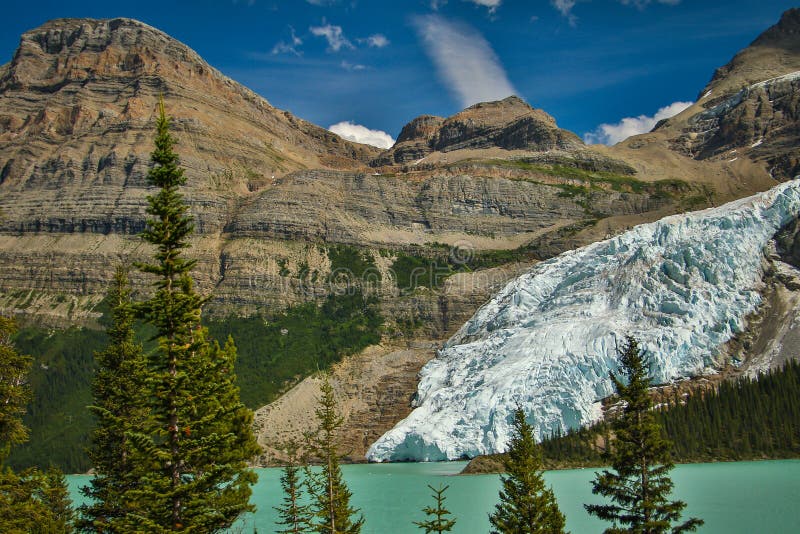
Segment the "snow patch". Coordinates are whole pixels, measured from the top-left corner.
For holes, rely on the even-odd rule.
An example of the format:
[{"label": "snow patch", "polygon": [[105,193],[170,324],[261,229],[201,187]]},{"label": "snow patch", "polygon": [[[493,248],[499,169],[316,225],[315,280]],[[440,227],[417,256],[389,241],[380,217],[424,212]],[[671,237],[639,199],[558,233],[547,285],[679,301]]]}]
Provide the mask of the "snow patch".
[{"label": "snow patch", "polygon": [[444,460],[503,451],[508,442],[514,408],[521,405],[539,437],[592,422],[599,417],[598,401],[613,392],[608,372],[617,370],[617,351],[627,334],[635,336],[650,358],[652,375],[656,384],[713,371],[719,346],[745,327],[745,317],[760,305],[764,258],[763,249],[778,229],[800,213],[800,179],[779,185],[768,192],[695,213],[671,216],[654,223],[641,225],[617,237],[592,244],[541,263],[506,286],[495,298],[480,309],[421,371],[415,410],[372,445],[367,455],[370,460]]}]

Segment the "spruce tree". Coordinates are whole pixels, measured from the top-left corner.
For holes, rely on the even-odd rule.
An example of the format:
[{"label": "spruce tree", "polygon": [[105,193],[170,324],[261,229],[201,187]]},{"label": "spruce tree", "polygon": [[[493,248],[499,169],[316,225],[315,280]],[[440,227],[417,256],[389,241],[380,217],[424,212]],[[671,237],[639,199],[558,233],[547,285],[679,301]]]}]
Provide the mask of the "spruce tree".
[{"label": "spruce tree", "polygon": [[610,376],[620,400],[624,403],[623,412],[612,421],[614,438],[604,457],[611,464],[613,471],[605,470],[598,474],[593,482],[592,492],[609,498],[614,504],[599,505],[595,504],[584,505],[588,512],[603,520],[612,522],[606,533],[638,532],[644,534],[693,531],[704,522],[694,517],[674,527],[686,505],[683,501],[667,501],[673,486],[668,473],[674,466],[670,458],[670,444],[662,435],[662,430],[655,420],[652,401],[648,391],[651,382],[643,356],[635,339],[628,337],[620,356],[620,370],[623,380],[612,372]]},{"label": "spruce tree", "polygon": [[280,534],[296,534],[312,532],[312,515],[311,506],[303,503],[303,483],[300,475],[301,471],[297,461],[297,447],[296,443],[290,443],[287,447],[289,455],[289,462],[283,469],[280,481],[284,496],[282,505],[274,508],[280,517],[276,523],[284,528],[276,532]]},{"label": "spruce tree", "polygon": [[155,328],[158,347],[147,359],[147,396],[150,415],[142,432],[129,434],[135,464],[147,470],[139,476],[139,488],[129,493],[137,511],[126,518],[126,529],[152,532],[179,531],[215,532],[227,528],[244,512],[254,510],[249,501],[251,486],[258,477],[245,463],[259,452],[252,429],[252,414],[240,401],[234,373],[236,349],[230,338],[223,348],[207,339],[207,331],[201,324],[201,307],[207,300],[195,291],[191,271],[196,262],[182,256],[194,228],[187,206],[178,189],[187,182],[173,149],[174,143],[162,101],[159,115],[151,168],[148,174],[149,183],[159,188],[156,194],[148,197],[147,213],[151,216],[142,237],[156,248],[152,263],[139,264],[141,270],[157,278],[153,297],[137,306],[137,315]]},{"label": "spruce tree", "polygon": [[23,443],[28,439],[28,431],[22,421],[22,417],[25,413],[27,404],[31,397],[31,393],[28,381],[28,375],[32,361],[31,356],[21,355],[13,346],[12,337],[16,332],[16,324],[12,319],[0,316],[0,466],[6,460],[12,446]]},{"label": "spruce tree", "polygon": [[344,420],[337,414],[337,406],[332,387],[326,374],[321,385],[321,397],[319,405],[315,412],[319,425],[316,433],[310,435],[308,445],[310,454],[322,463],[320,472],[306,470],[308,485],[314,504],[314,514],[317,520],[314,526],[316,532],[331,534],[356,534],[360,533],[364,520],[362,516],[355,517],[358,511],[350,506],[351,494],[343,478],[339,461],[337,434]]},{"label": "spruce tree", "polygon": [[438,488],[428,485],[432,492],[432,496],[435,502],[435,507],[427,506],[422,511],[428,516],[433,516],[429,519],[413,523],[428,534],[434,533],[439,534],[445,532],[450,532],[456,523],[456,520],[448,518],[451,513],[444,505],[445,498],[444,495],[449,486],[441,486]]},{"label": "spruce tree", "polygon": [[494,533],[511,534],[540,533],[564,533],[565,518],[559,509],[552,489],[545,487],[541,449],[535,442],[531,426],[527,423],[523,410],[518,406],[514,413],[511,438],[508,449],[503,457],[503,462],[506,474],[501,477],[502,488],[499,494],[500,500],[490,518]]},{"label": "spruce tree", "polygon": [[123,532],[126,514],[135,513],[128,493],[138,486],[139,473],[132,459],[128,434],[142,432],[147,413],[145,362],[142,348],[134,339],[134,321],[130,287],[126,269],[120,265],[116,271],[107,299],[111,307],[111,320],[108,330],[109,344],[105,350],[95,353],[96,367],[92,388],[95,404],[90,408],[97,418],[97,425],[92,435],[92,445],[89,454],[95,474],[89,485],[81,490],[89,499],[79,510],[81,517],[77,526],[84,532]]},{"label": "spruce tree", "polygon": [[44,472],[37,469],[29,469],[19,474],[3,465],[12,447],[27,441],[28,432],[22,421],[26,405],[31,396],[28,380],[32,357],[19,354],[11,341],[16,331],[16,323],[11,319],[0,316],[0,532],[11,534],[33,532],[50,532],[67,533],[72,532],[72,511],[65,480],[62,473],[55,468]]}]

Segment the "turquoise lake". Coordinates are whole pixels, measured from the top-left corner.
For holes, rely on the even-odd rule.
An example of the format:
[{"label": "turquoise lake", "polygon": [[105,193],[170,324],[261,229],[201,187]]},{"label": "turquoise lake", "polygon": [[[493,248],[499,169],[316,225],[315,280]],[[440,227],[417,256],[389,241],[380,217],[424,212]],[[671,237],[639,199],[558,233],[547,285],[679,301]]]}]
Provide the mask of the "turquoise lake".
[{"label": "turquoise lake", "polygon": [[[684,517],[695,516],[707,521],[698,533],[800,533],[800,460],[678,465],[671,473],[676,489],[672,497],[687,501]],[[449,485],[446,504],[457,520],[453,533],[489,533],[488,515],[498,500],[499,477],[494,475],[453,476],[465,466],[463,462],[440,463],[344,465],[344,475],[353,494],[352,504],[361,509],[366,519],[364,534],[409,534],[422,532],[411,522],[425,519],[421,509],[432,502],[427,485]],[[601,532],[608,524],[589,517],[582,507],[583,503],[601,503],[600,499],[591,494],[592,469],[548,471],[544,478],[552,485],[560,507],[567,517],[567,528],[574,534]],[[275,507],[283,499],[279,483],[280,469],[258,469],[259,481],[251,498],[259,511],[243,519],[234,532],[274,532]],[[68,477],[74,500],[80,502],[78,488],[88,482],[89,476],[76,475]]]}]

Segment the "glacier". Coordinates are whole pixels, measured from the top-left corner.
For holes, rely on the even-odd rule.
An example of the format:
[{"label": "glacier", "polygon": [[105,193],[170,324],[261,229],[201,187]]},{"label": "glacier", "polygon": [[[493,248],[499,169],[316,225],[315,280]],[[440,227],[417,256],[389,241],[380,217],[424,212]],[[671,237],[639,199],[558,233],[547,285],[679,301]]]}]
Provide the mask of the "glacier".
[{"label": "glacier", "polygon": [[765,248],[777,231],[800,214],[800,180],[796,179],[760,194],[703,211],[671,216],[542,262],[511,282],[477,312],[421,370],[414,411],[370,447],[366,457],[371,461],[430,461],[449,460],[504,451],[508,441],[513,410],[520,405],[539,437],[594,421],[600,416],[599,401],[613,392],[608,372],[617,370],[617,352],[627,334],[635,337],[648,356],[655,384],[714,371],[720,346],[746,327],[746,317],[760,305],[765,265]]}]

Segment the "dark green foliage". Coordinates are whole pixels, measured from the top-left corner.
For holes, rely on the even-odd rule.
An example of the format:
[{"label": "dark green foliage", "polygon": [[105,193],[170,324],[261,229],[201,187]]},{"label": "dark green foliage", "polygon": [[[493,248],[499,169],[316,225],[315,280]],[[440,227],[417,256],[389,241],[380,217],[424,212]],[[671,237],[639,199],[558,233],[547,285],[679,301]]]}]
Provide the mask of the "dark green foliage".
[{"label": "dark green foliage", "polygon": [[534,440],[532,428],[525,418],[524,412],[518,407],[514,414],[512,434],[508,449],[503,457],[503,463],[506,474],[501,477],[502,488],[499,494],[500,499],[489,519],[494,533],[507,534],[547,534],[564,532],[565,518],[559,509],[552,488],[545,488],[541,450]]},{"label": "dark green foliage", "polygon": [[331,271],[330,280],[334,282],[347,282],[358,285],[358,282],[376,282],[380,280],[380,274],[376,267],[374,259],[370,253],[352,246],[339,244],[330,246],[326,252],[331,263]]},{"label": "dark green foliage", "polygon": [[440,534],[444,532],[450,532],[456,523],[456,519],[447,518],[452,514],[444,505],[445,498],[444,493],[450,486],[441,486],[438,488],[428,485],[429,489],[433,492],[432,496],[435,502],[435,506],[426,506],[423,510],[424,513],[432,518],[414,523],[427,534],[435,533]]},{"label": "dark green foliage", "polygon": [[19,353],[11,340],[17,329],[14,320],[0,316],[0,532],[7,533],[42,532],[72,532],[73,514],[65,480],[61,472],[52,468],[45,472],[35,469],[30,469],[18,474],[4,464],[12,447],[23,443],[27,438],[27,429],[21,419],[31,395],[28,380],[32,358]]},{"label": "dark green foliage", "polygon": [[402,291],[409,291],[419,287],[438,288],[444,283],[445,279],[454,272],[449,263],[445,257],[436,257],[430,258],[403,253],[399,253],[392,264],[391,270],[394,274],[396,286]]},{"label": "dark green foliage", "polygon": [[96,417],[97,425],[92,434],[92,445],[89,455],[95,474],[89,486],[83,488],[83,493],[90,500],[80,508],[81,519],[77,526],[83,531],[98,532],[124,532],[120,525],[128,512],[129,492],[138,486],[140,473],[132,463],[131,450],[127,434],[142,432],[147,414],[145,360],[142,348],[135,340],[133,312],[127,273],[123,267],[118,267],[107,299],[111,306],[111,322],[107,332],[110,343],[105,350],[94,353],[97,365],[92,385],[94,405],[90,408]]},{"label": "dark green foliage", "polygon": [[683,501],[668,501],[673,485],[668,472],[674,467],[670,457],[671,444],[663,437],[661,428],[655,421],[651,397],[649,393],[650,380],[644,359],[635,340],[629,337],[620,355],[620,372],[625,381],[610,373],[617,394],[624,405],[623,412],[611,422],[615,437],[603,458],[611,463],[613,470],[602,470],[593,482],[592,493],[606,497],[613,503],[603,505],[591,504],[585,506],[589,513],[613,524],[605,532],[611,534],[634,531],[644,534],[693,531],[704,522],[693,517],[680,525],[672,525],[680,519],[681,512],[686,505]]},{"label": "dark green foliage", "polygon": [[[716,390],[695,393],[687,398],[675,397],[670,406],[654,411],[655,421],[662,426],[673,445],[671,453],[674,462],[737,461],[770,458],[800,458],[800,361],[789,361],[781,368],[759,376],[757,380],[746,378],[721,383]],[[597,445],[598,439],[609,434],[608,423],[599,423],[591,427],[555,434],[541,442],[547,467],[597,466],[602,464],[601,451]]]},{"label": "dark green foliage", "polygon": [[237,341],[237,382],[241,390],[241,399],[245,405],[254,409],[273,401],[280,394],[303,378],[328,367],[342,358],[380,341],[380,330],[383,322],[375,297],[364,297],[360,290],[354,288],[351,292],[341,295],[329,295],[320,306],[313,302],[300,304],[266,318],[259,317],[243,318],[230,317],[224,320],[208,322],[209,332],[218,339],[232,335]]},{"label": "dark green foliage", "polygon": [[14,340],[16,346],[25,353],[34,355],[30,376],[33,397],[23,421],[30,429],[30,441],[14,449],[8,463],[17,470],[39,465],[53,464],[70,473],[85,472],[91,465],[84,451],[89,445],[89,437],[93,424],[92,416],[86,408],[93,402],[89,385],[94,368],[93,351],[102,349],[108,343],[105,332],[74,327],[63,331],[49,332],[41,328],[30,326],[20,329]]},{"label": "dark green foliage", "polygon": [[[375,297],[364,297],[356,287],[350,293],[328,296],[320,306],[313,302],[304,303],[267,317],[237,318],[204,321],[213,339],[226,339],[230,336],[237,340],[236,383],[241,388],[240,398],[247,407],[254,409],[273,401],[281,393],[303,378],[338,361],[343,357],[380,341],[380,330],[383,323]],[[70,473],[86,472],[92,465],[84,451],[90,447],[89,439],[94,427],[94,419],[87,407],[93,403],[89,384],[93,373],[93,352],[104,350],[108,343],[107,332],[82,328],[52,331],[30,326],[21,329],[13,340],[26,353],[35,355],[30,377],[35,395],[23,420],[30,429],[31,441],[14,448],[8,464],[19,469],[50,463]],[[144,344],[146,351],[156,346],[150,339],[155,329],[146,325],[136,324],[137,342]],[[111,312],[106,300],[103,304],[109,317]],[[110,328],[110,319],[102,321]]]},{"label": "dark green foliage", "polygon": [[21,444],[28,439],[28,430],[22,421],[22,417],[25,413],[27,404],[31,397],[28,375],[31,367],[32,358],[19,353],[13,344],[12,338],[16,331],[16,324],[12,319],[0,316],[0,465],[3,464],[13,446]]},{"label": "dark green foliage", "polygon": [[668,409],[657,411],[656,420],[663,426],[674,445],[674,457],[679,461],[701,462],[705,461],[800,457],[800,361],[789,361],[781,368],[762,375],[756,380],[745,377],[733,382],[722,382],[716,390],[693,395],[685,399],[674,399],[673,406]]},{"label": "dark green foliage", "polygon": [[303,483],[301,477],[301,469],[298,465],[296,453],[297,445],[291,442],[288,446],[289,462],[284,468],[280,480],[283,496],[283,505],[274,508],[278,513],[279,519],[275,522],[283,528],[277,531],[280,534],[295,534],[311,532],[313,527],[311,506],[303,503]]},{"label": "dark green foliage", "polygon": [[343,422],[337,411],[337,406],[332,387],[326,374],[321,385],[321,397],[315,413],[319,424],[317,431],[308,437],[308,449],[310,457],[321,463],[321,470],[317,471],[306,469],[307,484],[314,504],[313,508],[316,521],[313,526],[316,532],[331,534],[359,534],[365,521],[358,511],[350,506],[351,493],[343,478],[339,458],[337,434]]},{"label": "dark green foliage", "polygon": [[64,476],[61,472],[53,468],[44,472],[34,468],[26,470],[18,475],[9,468],[0,467],[0,532],[7,534],[23,534],[32,532],[53,533],[63,534],[72,532],[73,513]]},{"label": "dark green foliage", "polygon": [[128,434],[131,451],[131,463],[139,477],[139,486],[127,493],[132,511],[126,514],[121,524],[128,531],[192,531],[215,532],[229,527],[243,512],[254,510],[248,501],[256,475],[245,463],[259,451],[252,432],[252,413],[241,404],[234,371],[236,351],[231,338],[222,349],[217,342],[207,339],[207,331],[201,324],[201,306],[207,299],[195,292],[191,271],[195,262],[182,256],[194,227],[186,205],[178,190],[186,182],[173,149],[174,140],[169,133],[169,123],[162,104],[157,124],[156,147],[151,157],[154,164],[148,175],[149,183],[159,188],[156,194],[148,197],[148,225],[142,237],[156,248],[153,262],[139,265],[140,270],[155,276],[155,291],[151,298],[137,306],[137,315],[156,329],[157,349],[148,356],[146,390],[142,396],[147,398],[149,414],[141,432]]}]

